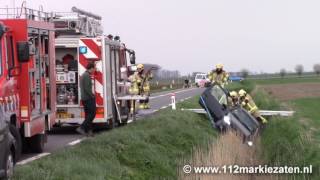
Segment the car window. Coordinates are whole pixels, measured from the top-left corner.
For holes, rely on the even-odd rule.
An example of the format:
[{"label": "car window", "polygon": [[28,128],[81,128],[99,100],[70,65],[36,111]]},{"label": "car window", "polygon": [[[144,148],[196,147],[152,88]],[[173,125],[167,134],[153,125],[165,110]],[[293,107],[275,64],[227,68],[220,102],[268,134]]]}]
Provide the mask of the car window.
[{"label": "car window", "polygon": [[216,98],[219,103],[223,105],[223,104],[226,105],[227,105],[227,96],[220,86],[213,86],[211,90],[211,94]]}]

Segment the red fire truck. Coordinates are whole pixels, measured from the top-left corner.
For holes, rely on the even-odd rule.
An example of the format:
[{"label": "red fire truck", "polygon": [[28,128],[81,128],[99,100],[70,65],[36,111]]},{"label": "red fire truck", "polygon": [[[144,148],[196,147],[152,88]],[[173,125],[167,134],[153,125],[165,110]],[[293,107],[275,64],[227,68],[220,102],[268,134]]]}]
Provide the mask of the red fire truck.
[{"label": "red fire truck", "polygon": [[86,65],[90,62],[95,62],[97,70],[92,78],[96,97],[97,109],[96,116],[94,123],[104,123],[114,126],[116,122],[123,123],[127,121],[129,114],[131,95],[124,98],[128,93],[128,88],[130,84],[128,82],[129,68],[126,56],[130,57],[131,64],[135,64],[135,54],[133,50],[127,49],[123,43],[121,43],[119,37],[105,36],[103,35],[101,23],[101,17],[92,13],[73,7],[71,13],[55,13],[54,21],[56,32],[55,50],[56,56],[57,111],[56,125],[71,124],[80,124],[84,119],[84,110],[80,98],[80,92],[79,81],[80,77],[85,71]]},{"label": "red fire truck", "polygon": [[36,152],[42,152],[46,138],[46,130],[50,129],[54,123],[56,107],[55,108],[56,91],[55,80],[55,70],[54,25],[51,21],[50,14],[26,8],[12,9],[0,9],[0,97],[0,107],[3,111],[6,119],[10,124],[10,130],[16,140],[20,152],[23,146]]}]

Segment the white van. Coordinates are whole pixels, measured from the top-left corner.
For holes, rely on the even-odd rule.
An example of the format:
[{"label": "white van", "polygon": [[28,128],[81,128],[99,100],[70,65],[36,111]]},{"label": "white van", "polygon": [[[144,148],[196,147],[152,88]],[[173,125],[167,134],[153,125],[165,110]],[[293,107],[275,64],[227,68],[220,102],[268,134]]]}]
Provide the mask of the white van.
[{"label": "white van", "polygon": [[198,87],[202,87],[206,86],[207,83],[208,85],[209,80],[207,74],[203,73],[198,73],[197,75],[196,73],[195,80],[195,85]]}]

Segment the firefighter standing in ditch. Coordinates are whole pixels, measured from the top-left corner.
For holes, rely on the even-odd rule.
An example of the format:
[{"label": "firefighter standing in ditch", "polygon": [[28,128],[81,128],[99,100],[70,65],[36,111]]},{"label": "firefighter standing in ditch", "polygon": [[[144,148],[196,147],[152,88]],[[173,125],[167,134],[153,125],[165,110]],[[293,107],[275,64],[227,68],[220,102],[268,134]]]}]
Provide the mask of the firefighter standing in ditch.
[{"label": "firefighter standing in ditch", "polygon": [[230,106],[231,107],[235,107],[239,105],[239,97],[237,92],[235,91],[231,91],[229,95],[230,95],[228,98],[228,102]]},{"label": "firefighter standing in ditch", "polygon": [[130,93],[136,95],[142,95],[147,97],[147,99],[145,100],[140,100],[140,103],[139,108],[142,109],[148,109],[150,108],[149,103],[150,89],[150,85],[149,81],[151,80],[153,76],[150,70],[146,72],[145,72],[143,64],[138,64],[137,67],[137,71],[129,78],[132,83],[132,84],[129,90]]},{"label": "firefighter standing in ditch", "polygon": [[217,84],[222,86],[223,87],[224,87],[225,83],[226,85],[229,77],[229,74],[225,71],[223,69],[223,64],[219,64],[221,63],[217,64],[216,65],[216,69],[208,73],[208,77],[211,83],[213,84]]},{"label": "firefighter standing in ditch", "polygon": [[239,94],[241,106],[245,109],[254,117],[259,121],[264,124],[268,123],[267,122],[267,120],[263,117],[261,115],[258,108],[252,98],[245,90],[241,89],[238,94]]}]

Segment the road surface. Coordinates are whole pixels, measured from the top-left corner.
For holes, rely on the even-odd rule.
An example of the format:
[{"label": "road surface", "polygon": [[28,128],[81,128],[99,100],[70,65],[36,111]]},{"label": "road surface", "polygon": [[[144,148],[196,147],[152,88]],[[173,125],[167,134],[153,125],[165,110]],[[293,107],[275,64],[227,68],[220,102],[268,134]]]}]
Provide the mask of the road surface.
[{"label": "road surface", "polygon": [[[18,165],[23,165],[40,158],[55,152],[60,149],[75,145],[85,138],[83,136],[76,133],[75,128],[77,127],[71,126],[70,127],[66,127],[54,128],[48,135],[48,141],[45,145],[45,149],[44,153],[38,154],[33,154],[29,153],[27,154],[23,154],[22,157],[18,163]],[[142,111],[139,110],[138,119],[142,119],[144,116],[149,115],[161,109],[169,107],[171,103],[171,93],[175,93],[176,98],[176,102],[182,101],[200,94],[204,91],[204,89],[198,88],[193,88],[189,89],[182,89],[178,90],[155,93],[151,95],[150,99],[150,103],[151,109]]]}]

